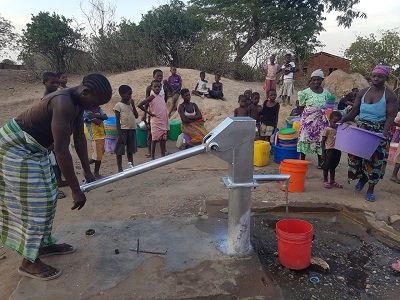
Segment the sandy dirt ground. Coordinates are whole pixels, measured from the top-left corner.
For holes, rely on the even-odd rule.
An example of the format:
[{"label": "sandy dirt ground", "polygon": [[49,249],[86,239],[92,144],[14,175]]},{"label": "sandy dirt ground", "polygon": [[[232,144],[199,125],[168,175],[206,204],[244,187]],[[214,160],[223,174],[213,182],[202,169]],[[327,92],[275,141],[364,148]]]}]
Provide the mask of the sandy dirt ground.
[{"label": "sandy dirt ground", "polygon": [[[150,218],[170,216],[197,216],[200,211],[205,211],[205,202],[227,200],[227,190],[221,180],[221,176],[227,176],[227,163],[209,154],[203,154],[147,173],[100,188],[87,194],[88,201],[81,211],[71,211],[72,200],[69,188],[63,188],[68,197],[59,201],[54,225],[54,229],[61,225],[88,220],[108,221],[138,218]],[[388,180],[388,176],[380,182],[376,189],[378,201],[374,203],[367,203],[363,198],[364,194],[354,194],[354,184],[350,185],[346,184],[346,155],[342,155],[342,161],[337,170],[337,180],[345,185],[343,189],[324,189],[322,183],[322,172],[316,168],[316,157],[307,157],[311,162],[307,175],[305,193],[289,194],[289,202],[294,203],[311,203],[321,205],[343,205],[389,216],[400,212],[398,196],[399,186]],[[37,99],[42,96],[43,88],[40,82],[27,83],[25,71],[0,70],[0,127],[26,109]],[[211,129],[228,116],[233,115],[233,111],[237,104],[237,97],[248,87],[263,94],[262,83],[245,83],[222,78],[226,101],[192,97],[193,101],[198,104],[206,120],[206,128]],[[119,85],[127,84],[133,87],[134,93],[133,97],[136,103],[144,99],[145,89],[152,79],[152,68],[108,76],[114,91],[112,101],[103,108],[111,115],[113,105],[119,100],[117,90]],[[5,248],[0,248],[0,299],[8,299],[20,279],[17,270],[21,257]],[[280,191],[278,183],[263,184],[252,192],[253,205],[277,206],[285,203],[284,193]],[[178,73],[183,77],[184,86],[193,89],[200,73],[194,70],[178,69]],[[117,171],[115,155],[106,154],[101,170],[102,175],[110,175]],[[255,169],[255,173],[279,173],[279,165],[274,163],[271,156],[269,166]],[[147,150],[140,147],[138,153],[134,155],[135,165],[148,161],[145,157]],[[288,116],[292,107],[282,107],[280,115],[280,126],[283,126],[284,117]],[[80,82],[82,76],[70,76],[68,86],[74,86]],[[168,141],[166,149],[170,152],[178,152],[174,141]],[[83,179],[78,160],[76,166],[79,178]],[[389,162],[387,170],[389,175],[393,169],[393,164]],[[169,75],[169,69],[162,68],[165,77]],[[213,82],[213,75],[207,74],[208,82]],[[171,118],[178,118],[176,112]],[[120,288],[130,288],[123,284]],[[127,165],[126,157],[123,164]]]}]

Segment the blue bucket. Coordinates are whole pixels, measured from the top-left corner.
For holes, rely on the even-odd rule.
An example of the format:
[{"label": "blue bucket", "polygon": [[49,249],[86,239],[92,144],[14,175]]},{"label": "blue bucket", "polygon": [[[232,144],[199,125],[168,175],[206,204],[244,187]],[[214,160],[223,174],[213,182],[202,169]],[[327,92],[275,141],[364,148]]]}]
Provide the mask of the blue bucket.
[{"label": "blue bucket", "polygon": [[298,153],[297,151],[297,147],[281,147],[276,145],[272,143],[274,160],[275,163],[280,164],[282,160],[287,159],[299,159],[300,155],[299,151]]},{"label": "blue bucket", "polygon": [[116,124],[116,117],[114,116],[108,116],[108,119],[103,122],[105,126],[115,126]]}]

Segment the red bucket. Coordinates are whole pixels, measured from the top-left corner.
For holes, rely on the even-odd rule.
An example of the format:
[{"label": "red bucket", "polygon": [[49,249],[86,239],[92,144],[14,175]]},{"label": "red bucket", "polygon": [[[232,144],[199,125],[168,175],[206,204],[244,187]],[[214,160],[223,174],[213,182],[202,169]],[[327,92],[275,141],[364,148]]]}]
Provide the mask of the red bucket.
[{"label": "red bucket", "polygon": [[282,265],[290,269],[299,270],[309,267],[311,262],[311,249],[313,237],[313,228],[310,223],[296,219],[288,219],[277,222],[276,227],[276,234],[278,242],[278,250],[279,260]]}]

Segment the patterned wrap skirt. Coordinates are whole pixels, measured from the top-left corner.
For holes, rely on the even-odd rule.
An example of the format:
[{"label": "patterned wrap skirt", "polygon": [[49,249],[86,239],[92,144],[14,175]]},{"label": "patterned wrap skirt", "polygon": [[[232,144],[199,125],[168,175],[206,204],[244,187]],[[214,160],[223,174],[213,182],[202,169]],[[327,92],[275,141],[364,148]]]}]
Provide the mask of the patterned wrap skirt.
[{"label": "patterned wrap skirt", "polygon": [[56,243],[56,239],[52,237],[51,233],[57,201],[57,182],[49,158],[47,149],[42,146],[33,138],[21,129],[13,119],[0,129],[0,240],[3,245],[17,252],[33,263],[38,256],[40,247],[48,246]]}]

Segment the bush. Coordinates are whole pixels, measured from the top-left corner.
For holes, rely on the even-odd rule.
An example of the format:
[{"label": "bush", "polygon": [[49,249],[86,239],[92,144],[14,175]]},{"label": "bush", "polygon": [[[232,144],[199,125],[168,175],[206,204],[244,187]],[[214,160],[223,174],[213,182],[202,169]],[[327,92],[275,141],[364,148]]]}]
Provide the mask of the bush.
[{"label": "bush", "polygon": [[233,79],[237,80],[248,81],[254,81],[259,80],[259,71],[254,69],[248,65],[244,63],[234,63],[233,66]]}]

